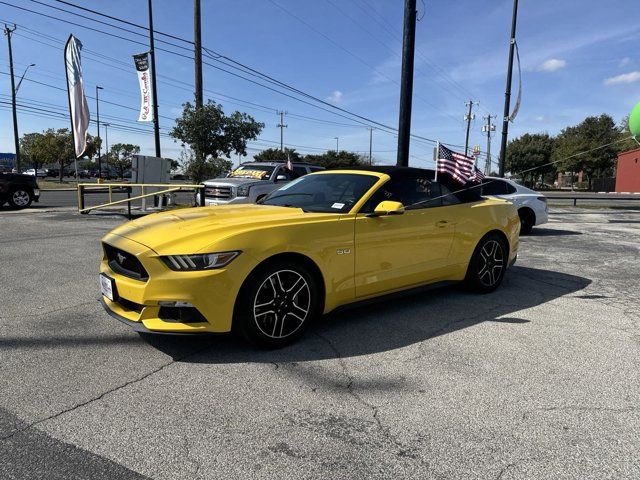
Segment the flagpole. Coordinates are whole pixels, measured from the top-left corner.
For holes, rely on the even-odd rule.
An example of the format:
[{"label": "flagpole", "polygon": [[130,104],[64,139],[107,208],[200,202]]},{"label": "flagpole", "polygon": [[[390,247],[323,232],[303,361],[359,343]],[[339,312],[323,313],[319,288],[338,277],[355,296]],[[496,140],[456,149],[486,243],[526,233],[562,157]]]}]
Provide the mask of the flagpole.
[{"label": "flagpole", "polygon": [[434,182],[437,182],[438,170],[438,163],[437,161],[440,144],[438,140],[435,147],[434,148],[434,159],[435,167]]}]

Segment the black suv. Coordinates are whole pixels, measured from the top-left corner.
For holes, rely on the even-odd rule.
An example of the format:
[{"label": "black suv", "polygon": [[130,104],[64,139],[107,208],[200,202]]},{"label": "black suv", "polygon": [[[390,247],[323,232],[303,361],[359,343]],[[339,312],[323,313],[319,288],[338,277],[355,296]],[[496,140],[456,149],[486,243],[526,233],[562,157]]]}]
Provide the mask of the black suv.
[{"label": "black suv", "polygon": [[7,202],[13,208],[19,209],[29,207],[33,201],[39,202],[40,191],[35,176],[21,174],[7,173],[0,172],[0,207]]}]

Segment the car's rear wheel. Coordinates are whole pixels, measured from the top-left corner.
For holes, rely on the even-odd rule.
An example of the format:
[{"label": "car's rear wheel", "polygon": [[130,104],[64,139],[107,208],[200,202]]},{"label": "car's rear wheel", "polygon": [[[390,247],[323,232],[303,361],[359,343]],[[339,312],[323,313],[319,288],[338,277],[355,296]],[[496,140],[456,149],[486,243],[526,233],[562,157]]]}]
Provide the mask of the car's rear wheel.
[{"label": "car's rear wheel", "polygon": [[33,200],[33,196],[30,190],[23,188],[19,187],[12,190],[9,195],[9,203],[12,208],[20,209],[24,208],[28,208],[31,204]]},{"label": "car's rear wheel", "polygon": [[520,233],[526,235],[530,234],[535,223],[535,213],[531,210],[527,208],[521,208],[518,212],[520,218],[521,226]]},{"label": "car's rear wheel", "polygon": [[481,293],[487,293],[496,289],[502,281],[508,264],[508,249],[505,240],[499,235],[495,233],[490,233],[481,239],[476,248],[469,264],[465,281],[466,285],[472,290]]},{"label": "car's rear wheel", "polygon": [[240,293],[236,307],[236,314],[233,327],[247,340],[256,345],[271,348],[277,348],[290,343],[300,337],[313,319],[318,315],[319,293],[316,279],[304,266],[291,262],[274,262],[255,272],[248,278]]}]

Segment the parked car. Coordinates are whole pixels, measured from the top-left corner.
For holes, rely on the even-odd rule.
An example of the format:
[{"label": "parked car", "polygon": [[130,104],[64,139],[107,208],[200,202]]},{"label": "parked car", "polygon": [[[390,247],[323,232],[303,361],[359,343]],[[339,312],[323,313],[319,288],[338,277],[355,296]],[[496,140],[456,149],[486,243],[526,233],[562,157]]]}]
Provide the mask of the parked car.
[{"label": "parked car", "polygon": [[372,166],[354,170],[328,170],[305,175],[271,192],[260,204],[185,209],[153,214],[117,227],[102,239],[104,254],[100,267],[101,299],[107,312],[139,332],[194,333],[237,331],[249,341],[269,347],[278,347],[297,339],[313,319],[344,305],[439,282],[465,282],[469,288],[485,294],[498,288],[508,268],[517,260],[520,222],[514,203],[495,198],[482,198],[476,190],[455,192],[456,187],[443,180],[434,181],[434,171],[413,168]]},{"label": "parked car", "polygon": [[[304,163],[294,163],[292,171],[287,169],[284,163],[272,162],[252,162],[243,164],[229,174],[227,178],[214,179],[205,181],[205,205],[215,205],[247,203],[254,203],[262,199],[270,192],[295,179],[306,174],[322,170],[324,168]],[[199,203],[199,193],[197,197]]]},{"label": "parked car", "polygon": [[45,178],[47,175],[46,171],[42,169],[38,169],[36,174],[35,169],[31,168],[32,169],[27,169],[24,173],[25,175],[36,176],[39,178]]},{"label": "parked car", "polygon": [[30,175],[11,173],[0,173],[0,207],[8,202],[12,208],[20,209],[29,207],[33,201],[39,202],[40,191],[35,175]]},{"label": "parked car", "polygon": [[521,185],[511,180],[497,177],[486,177],[481,188],[481,194],[484,196],[494,196],[508,200],[514,203],[517,208],[521,223],[521,233],[526,234],[530,234],[534,226],[540,225],[548,222],[548,209],[547,198],[542,194]]}]

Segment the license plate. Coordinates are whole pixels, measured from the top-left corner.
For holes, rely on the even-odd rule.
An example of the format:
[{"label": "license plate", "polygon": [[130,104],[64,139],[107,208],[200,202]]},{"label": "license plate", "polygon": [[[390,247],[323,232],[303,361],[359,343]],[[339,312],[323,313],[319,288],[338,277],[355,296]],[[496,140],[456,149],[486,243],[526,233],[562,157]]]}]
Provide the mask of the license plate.
[{"label": "license plate", "polygon": [[115,291],[116,293],[115,284],[115,280],[108,276],[104,274],[100,274],[99,278],[100,280],[100,287],[102,295],[106,297],[111,301],[115,301]]}]

